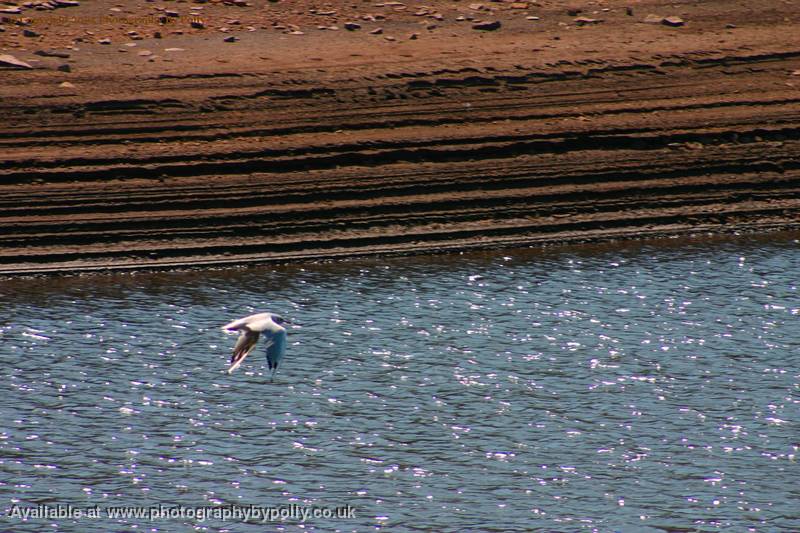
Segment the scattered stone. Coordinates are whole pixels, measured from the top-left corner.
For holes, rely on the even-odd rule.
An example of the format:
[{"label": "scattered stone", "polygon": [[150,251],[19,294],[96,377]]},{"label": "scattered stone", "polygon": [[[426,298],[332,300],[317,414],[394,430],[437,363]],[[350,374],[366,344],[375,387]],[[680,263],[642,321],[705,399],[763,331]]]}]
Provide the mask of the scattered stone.
[{"label": "scattered stone", "polygon": [[[155,31],[153,35],[154,38],[156,39],[160,39],[163,37],[161,32],[159,31]],[[172,33],[176,33],[178,32],[174,32]],[[178,31],[180,31],[179,29]],[[182,34],[182,31],[181,32]]]},{"label": "scattered stone", "polygon": [[472,28],[476,30],[489,31],[493,31],[498,29],[502,26],[500,21],[491,21],[489,22],[478,22],[472,25]]},{"label": "scattered stone", "polygon": [[419,34],[417,33],[413,33],[409,36],[409,40],[416,40],[419,38]]},{"label": "scattered stone", "polygon": [[197,20],[193,20],[190,24],[192,28],[200,29],[204,29],[205,28],[205,24],[201,21]]},{"label": "scattered stone", "polygon": [[22,12],[21,8],[17,7],[6,7],[8,8],[4,8],[0,9],[0,14],[21,14]]},{"label": "scattered stone", "polygon": [[353,31],[361,29],[361,25],[357,23],[353,22],[345,22],[344,24],[344,28],[349,31]]},{"label": "scattered stone", "polygon": [[180,16],[179,12],[171,10],[167,10],[163,13],[168,17],[176,18],[180,17]]},{"label": "scattered stone", "polygon": [[682,26],[686,23],[682,18],[675,16],[669,16],[662,19],[662,24],[673,27],[678,27]]},{"label": "scattered stone", "polygon": [[536,16],[527,16],[526,19],[528,20],[535,21],[540,20],[540,17]]},{"label": "scattered stone", "polygon": [[186,50],[182,48],[173,47],[175,48],[166,48],[165,51],[168,52],[178,52]]},{"label": "scattered stone", "polygon": [[598,24],[603,22],[603,19],[597,19],[586,17],[579,17],[574,20],[576,25],[581,26],[589,25],[594,24]]},{"label": "scattered stone", "polygon": [[80,5],[80,2],[76,0],[50,0],[51,3],[56,5],[58,7],[76,7]]},{"label": "scattered stone", "polygon": [[392,36],[385,36],[384,39],[391,42],[396,41],[396,38]]},{"label": "scattered stone", "polygon": [[726,30],[727,29],[734,29],[738,27],[735,24],[729,23],[725,25]]},{"label": "scattered stone", "polygon": [[110,38],[103,38],[101,39],[97,40],[98,44],[105,45],[110,45],[112,41],[111,40]]},{"label": "scattered stone", "polygon": [[473,3],[468,6],[470,9],[478,11],[479,10],[485,10],[486,8],[487,7],[483,4],[477,3]]},{"label": "scattered stone", "polygon": [[626,7],[626,15],[631,16],[633,16],[634,15],[634,11],[632,7]]},{"label": "scattered stone", "polygon": [[370,34],[375,35],[379,35],[383,33],[383,29],[381,28],[377,28],[369,32]]},{"label": "scattered stone", "polygon": [[529,5],[528,3],[524,2],[515,2],[510,5],[511,10],[512,9],[528,9]]},{"label": "scattered stone", "polygon": [[224,37],[224,42],[228,42],[231,43],[239,41],[239,38],[235,36],[232,35],[225,38]]},{"label": "scattered stone", "polygon": [[62,64],[57,67],[58,72],[59,71],[64,72],[71,72],[71,68],[69,64]]},{"label": "scattered stone", "polygon": [[0,54],[0,67],[7,67],[25,69],[34,69],[31,65],[11,55],[7,54]]},{"label": "scattered stone", "polygon": [[65,81],[61,83],[60,82],[59,87],[66,88],[75,88],[75,85],[67,81]]},{"label": "scattered stone", "polygon": [[644,19],[643,23],[650,24],[661,24],[664,18],[664,17],[658,15],[652,14],[648,14]]},{"label": "scattered stone", "polygon": [[153,55],[153,53],[149,50],[143,50],[139,52],[138,51],[138,55],[142,57],[149,57]]},{"label": "scattered stone", "polygon": [[41,35],[33,30],[25,29],[23,31],[23,36],[28,37],[38,37]]},{"label": "scattered stone", "polygon": [[69,58],[70,54],[66,52],[40,50],[35,52],[35,54],[44,57],[48,57]]}]

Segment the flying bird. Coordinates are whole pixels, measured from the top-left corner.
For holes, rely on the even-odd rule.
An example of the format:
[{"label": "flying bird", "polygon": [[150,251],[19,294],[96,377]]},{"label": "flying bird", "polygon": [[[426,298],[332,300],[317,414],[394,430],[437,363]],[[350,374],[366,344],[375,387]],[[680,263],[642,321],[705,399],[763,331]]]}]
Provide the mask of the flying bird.
[{"label": "flying bird", "polygon": [[231,359],[231,365],[228,370],[229,374],[237,369],[254,348],[262,333],[266,339],[266,355],[268,367],[272,372],[271,380],[273,379],[286,348],[287,330],[282,326],[288,321],[276,314],[267,312],[252,315],[231,322],[221,328],[227,332],[239,331],[239,335]]}]

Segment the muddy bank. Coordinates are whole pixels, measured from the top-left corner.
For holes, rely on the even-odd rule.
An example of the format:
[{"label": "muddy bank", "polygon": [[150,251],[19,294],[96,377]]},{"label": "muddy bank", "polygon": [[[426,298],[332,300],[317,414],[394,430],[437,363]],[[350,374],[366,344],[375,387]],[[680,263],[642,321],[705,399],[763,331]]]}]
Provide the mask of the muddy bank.
[{"label": "muddy bank", "polygon": [[[800,43],[793,29],[800,18],[788,4],[764,9],[728,1],[675,4],[662,2],[512,2],[342,3],[270,3],[178,2],[126,4],[128,13],[108,11],[118,4],[96,1],[65,8],[76,20],[23,22],[50,11],[25,8],[4,18],[1,51],[26,65],[0,65],[0,273],[30,273],[88,269],[162,267],[428,251],[722,231],[800,227]],[[169,23],[144,18],[166,10],[179,14]],[[501,26],[483,31],[475,26],[497,21]],[[104,26],[108,13],[120,18]]]}]

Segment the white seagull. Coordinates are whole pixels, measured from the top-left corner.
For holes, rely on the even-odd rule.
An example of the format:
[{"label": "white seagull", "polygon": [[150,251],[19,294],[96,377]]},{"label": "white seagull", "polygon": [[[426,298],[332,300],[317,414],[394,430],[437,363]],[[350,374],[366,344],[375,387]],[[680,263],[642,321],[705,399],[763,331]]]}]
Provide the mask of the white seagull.
[{"label": "white seagull", "polygon": [[287,321],[280,316],[273,313],[266,312],[252,315],[231,322],[221,328],[227,332],[239,331],[239,337],[236,343],[231,359],[231,365],[228,370],[229,374],[236,370],[254,348],[262,332],[266,339],[266,355],[268,366],[272,371],[272,379],[277,371],[278,365],[285,352],[287,336],[287,331],[283,326]]}]

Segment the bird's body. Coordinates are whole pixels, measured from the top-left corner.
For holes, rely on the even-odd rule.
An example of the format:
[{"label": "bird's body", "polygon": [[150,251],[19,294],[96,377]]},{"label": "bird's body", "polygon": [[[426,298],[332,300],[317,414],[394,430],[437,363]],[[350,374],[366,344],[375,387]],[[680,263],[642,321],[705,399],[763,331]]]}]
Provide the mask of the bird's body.
[{"label": "bird's body", "polygon": [[234,348],[228,373],[231,373],[238,368],[246,357],[254,348],[262,333],[266,339],[267,361],[273,377],[285,352],[287,336],[286,329],[281,325],[286,322],[281,316],[271,313],[258,313],[232,322],[222,327],[226,332],[239,331],[239,337]]}]

